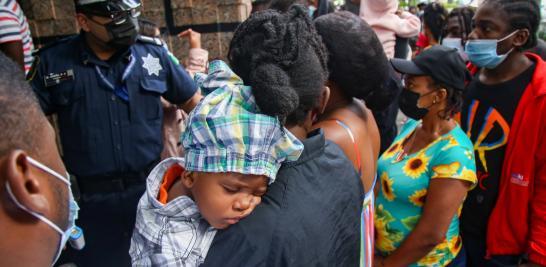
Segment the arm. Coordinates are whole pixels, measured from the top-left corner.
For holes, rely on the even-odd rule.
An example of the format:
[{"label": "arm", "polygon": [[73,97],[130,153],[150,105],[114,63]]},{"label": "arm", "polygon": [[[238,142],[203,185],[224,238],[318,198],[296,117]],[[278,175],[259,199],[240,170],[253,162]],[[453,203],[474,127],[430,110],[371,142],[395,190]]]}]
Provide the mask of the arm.
[{"label": "arm", "polygon": [[190,29],[188,29],[177,36],[181,38],[186,37],[190,44],[190,49],[188,58],[185,62],[186,69],[192,77],[196,72],[204,73],[206,72],[206,68],[208,60],[208,50],[202,49],[201,44],[201,34]]},{"label": "arm", "polygon": [[[526,266],[546,266],[546,140],[542,138],[535,156],[535,166],[536,166],[533,197],[531,204],[530,233],[528,243],[528,253],[531,263]],[[542,124],[542,134],[546,133],[546,116],[541,116],[544,118]]]},{"label": "arm", "polygon": [[416,36],[419,32],[421,28],[421,22],[419,18],[412,14],[404,11],[399,15],[400,19],[398,22],[398,26],[396,31],[395,34],[400,37],[404,38],[408,38]]},{"label": "arm", "polygon": [[463,202],[469,188],[469,183],[461,180],[446,178],[441,179],[432,179],[429,185],[428,191],[425,202],[422,215],[416,226],[400,247],[393,252],[390,256],[383,259],[378,259],[373,266],[407,266],[420,260],[439,244],[443,241],[450,224],[457,212],[457,210]]},{"label": "arm", "polygon": [[17,62],[23,71],[24,69],[24,59],[23,46],[22,41],[18,40],[20,41],[13,41],[2,43],[0,43],[0,50],[10,58],[16,62],[16,64]]}]

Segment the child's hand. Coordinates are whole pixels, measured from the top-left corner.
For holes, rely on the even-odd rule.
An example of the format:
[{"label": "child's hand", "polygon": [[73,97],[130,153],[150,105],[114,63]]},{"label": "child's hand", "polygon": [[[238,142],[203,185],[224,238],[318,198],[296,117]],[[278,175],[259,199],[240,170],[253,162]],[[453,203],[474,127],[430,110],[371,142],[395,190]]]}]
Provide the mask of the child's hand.
[{"label": "child's hand", "polygon": [[193,48],[201,48],[201,34],[192,30],[193,29],[189,29],[185,31],[184,31],[177,35],[181,38],[186,37],[187,37],[190,43],[190,49]]}]

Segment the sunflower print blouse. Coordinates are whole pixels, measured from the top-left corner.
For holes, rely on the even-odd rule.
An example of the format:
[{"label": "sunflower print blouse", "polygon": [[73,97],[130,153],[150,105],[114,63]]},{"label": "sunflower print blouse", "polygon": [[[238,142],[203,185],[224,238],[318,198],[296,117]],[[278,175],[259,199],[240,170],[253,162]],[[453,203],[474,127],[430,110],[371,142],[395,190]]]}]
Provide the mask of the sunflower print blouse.
[{"label": "sunflower print blouse", "polygon": [[[473,149],[473,145],[459,126],[419,151],[407,156],[400,158],[402,144],[412,134],[419,123],[411,119],[404,126],[392,145],[380,158],[378,162],[378,173],[381,189],[376,201],[376,211],[374,223],[376,230],[376,251],[379,255],[387,256],[395,250],[411,232],[419,220],[426,197],[429,183],[431,179],[453,178],[471,182],[473,188],[477,181]],[[443,242],[438,245],[426,256],[410,266],[446,266],[456,257],[460,250],[462,242],[459,233],[459,213],[453,218]]]}]

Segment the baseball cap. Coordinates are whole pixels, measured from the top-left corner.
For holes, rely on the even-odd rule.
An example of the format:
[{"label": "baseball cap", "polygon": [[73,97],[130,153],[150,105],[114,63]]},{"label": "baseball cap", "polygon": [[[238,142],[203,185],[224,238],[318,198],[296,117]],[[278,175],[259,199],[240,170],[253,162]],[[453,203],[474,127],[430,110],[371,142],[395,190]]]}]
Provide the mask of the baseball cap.
[{"label": "baseball cap", "polygon": [[471,76],[457,50],[453,48],[449,48],[441,45],[436,45],[423,51],[412,60],[406,60],[394,58],[390,60],[392,65],[396,71],[405,74],[420,76],[429,76],[437,82],[445,85],[457,90],[464,90],[466,81],[471,79]]}]

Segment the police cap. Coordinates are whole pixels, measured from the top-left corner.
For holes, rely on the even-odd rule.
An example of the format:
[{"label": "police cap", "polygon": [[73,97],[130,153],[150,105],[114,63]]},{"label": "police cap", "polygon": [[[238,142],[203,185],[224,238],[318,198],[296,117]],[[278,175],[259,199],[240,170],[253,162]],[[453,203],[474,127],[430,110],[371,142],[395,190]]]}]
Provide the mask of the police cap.
[{"label": "police cap", "polygon": [[126,14],[128,12],[139,12],[138,8],[141,6],[140,0],[75,0],[76,10],[78,13],[82,13],[92,15],[115,18],[122,14]]}]

